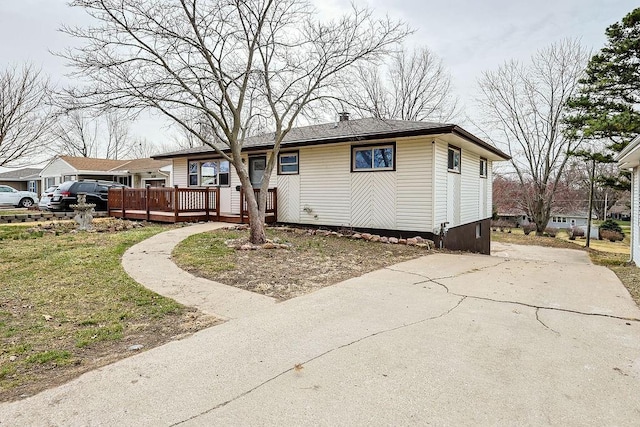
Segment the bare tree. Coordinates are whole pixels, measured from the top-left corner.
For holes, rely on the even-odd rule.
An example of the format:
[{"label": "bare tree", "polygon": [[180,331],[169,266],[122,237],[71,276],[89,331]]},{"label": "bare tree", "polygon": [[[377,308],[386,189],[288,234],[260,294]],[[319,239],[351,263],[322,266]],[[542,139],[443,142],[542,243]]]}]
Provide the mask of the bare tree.
[{"label": "bare tree", "polygon": [[129,134],[129,120],[113,112],[108,113],[100,117],[94,117],[87,111],[79,108],[67,106],[63,108],[64,113],[58,113],[57,123],[52,130],[56,140],[50,147],[55,154],[84,157],[94,157],[110,159],[122,159],[134,157],[140,152],[139,141],[135,141]]},{"label": "bare tree", "polygon": [[134,148],[134,142],[129,136],[129,126],[125,118],[115,113],[108,113],[105,118],[107,135],[106,136],[105,148],[106,158],[116,160],[130,157],[131,152]]},{"label": "bare tree", "polygon": [[[256,0],[234,1],[207,0],[73,0],[70,5],[84,8],[93,19],[94,25],[88,28],[62,28],[65,32],[83,41],[83,46],[63,54],[82,76],[94,82],[87,90],[70,90],[71,95],[90,105],[108,108],[141,109],[150,108],[170,118],[230,162],[237,171],[246,196],[250,218],[251,242],[258,243],[265,241],[264,222],[268,183],[283,140],[302,111],[323,97],[349,68],[361,62],[379,58],[409,33],[404,24],[387,19],[376,19],[370,10],[354,8],[349,14],[329,22],[321,22],[308,0]],[[265,121],[274,136],[258,199],[254,195],[247,167],[242,161],[241,152],[249,126],[257,119]],[[204,117],[206,126],[194,126],[192,117]]]},{"label": "bare tree", "polygon": [[74,110],[58,118],[57,124],[54,129],[56,140],[52,147],[55,154],[61,154],[80,157],[97,157],[99,143],[98,138],[98,123],[94,120],[90,120],[80,111]]},{"label": "bare tree", "polygon": [[0,166],[7,164],[17,165],[33,162],[43,147],[50,142],[50,135],[49,131],[53,123],[53,116],[49,101],[49,80],[43,76],[39,70],[30,65],[10,67],[0,72]]},{"label": "bare tree", "polygon": [[484,118],[485,132],[496,142],[504,141],[512,158],[512,164],[523,187],[523,201],[529,214],[536,223],[537,234],[542,234],[549,220],[555,194],[570,153],[576,150],[581,141],[564,137],[563,131],[563,119],[567,111],[566,101],[574,94],[589,54],[574,40],[564,40],[534,54],[529,64],[524,65],[515,61],[508,62],[495,71],[485,72],[479,82],[482,96],[479,100]]},{"label": "bare tree", "polygon": [[372,65],[359,66],[354,78],[345,88],[345,102],[362,115],[372,115],[379,118],[422,121],[427,120],[445,122],[454,118],[457,113],[457,99],[452,93],[451,78],[445,69],[441,60],[427,48],[423,47],[410,53],[404,50],[394,53],[383,67]]}]

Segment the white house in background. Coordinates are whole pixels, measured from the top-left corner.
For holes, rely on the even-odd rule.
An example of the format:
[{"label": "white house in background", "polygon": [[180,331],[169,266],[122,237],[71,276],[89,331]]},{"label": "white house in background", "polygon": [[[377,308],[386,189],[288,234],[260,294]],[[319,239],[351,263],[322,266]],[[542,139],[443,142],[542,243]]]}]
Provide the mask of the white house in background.
[{"label": "white house in background", "polygon": [[616,158],[619,168],[631,171],[632,175],[631,182],[632,182],[631,193],[631,259],[640,267],[640,135],[633,140],[629,144]]},{"label": "white house in background", "polygon": [[147,158],[130,160],[119,160],[64,156],[58,156],[47,164],[39,174],[44,188],[59,184],[66,181],[88,179],[114,181],[136,188],[142,188],[146,186],[159,187],[171,185],[171,161],[164,161]]},{"label": "white house in background", "polygon": [[[492,212],[492,162],[510,159],[508,155],[456,125],[450,124],[373,119],[348,120],[348,115],[342,114],[339,122],[295,128],[284,139],[276,167],[270,181],[270,187],[277,187],[277,221],[283,223],[350,228],[411,237],[417,234],[439,241],[441,227],[446,227],[447,233],[443,243],[446,248],[490,253],[490,220]],[[221,212],[240,213],[240,181],[232,167],[209,147],[205,146],[158,155],[154,159],[171,159],[173,163],[173,184],[182,187],[219,186]],[[241,156],[249,169],[252,182],[255,186],[261,182],[268,155],[273,146],[273,133],[246,139]]]}]

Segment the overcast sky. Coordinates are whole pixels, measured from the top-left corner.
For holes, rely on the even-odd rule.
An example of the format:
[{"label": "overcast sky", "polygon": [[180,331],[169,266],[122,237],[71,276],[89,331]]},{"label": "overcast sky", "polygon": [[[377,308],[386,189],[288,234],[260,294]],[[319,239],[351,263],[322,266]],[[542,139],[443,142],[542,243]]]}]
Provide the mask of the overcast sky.
[{"label": "overcast sky", "polygon": [[[535,51],[563,38],[579,37],[584,45],[597,51],[605,42],[604,30],[607,26],[619,20],[638,4],[630,0],[422,0],[369,0],[368,4],[378,12],[405,20],[416,32],[408,42],[412,44],[425,45],[442,58],[453,77],[456,92],[462,102],[464,113],[476,118],[479,113],[475,110],[476,82],[482,71],[494,69],[507,60],[515,58],[525,60]],[[76,24],[83,22],[84,15],[81,10],[69,8],[66,0],[0,0],[0,63],[4,69],[7,64],[29,61],[38,65],[56,81],[64,82],[64,61],[50,54],[49,50],[60,51],[72,41],[57,30],[62,23]],[[138,135],[159,143],[169,136],[158,122],[146,120],[132,130]],[[349,0],[317,0],[323,10],[339,12],[348,8]],[[462,118],[460,123],[473,131],[473,127]]]}]

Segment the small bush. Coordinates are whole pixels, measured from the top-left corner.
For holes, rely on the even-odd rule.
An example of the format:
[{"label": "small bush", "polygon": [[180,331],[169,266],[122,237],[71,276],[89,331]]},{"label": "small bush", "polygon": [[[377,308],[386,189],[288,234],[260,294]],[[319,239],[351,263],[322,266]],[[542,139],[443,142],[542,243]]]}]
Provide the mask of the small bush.
[{"label": "small bush", "polygon": [[536,224],[534,223],[529,223],[531,224],[523,225],[522,228],[525,235],[529,235],[531,232],[535,232],[536,230]]},{"label": "small bush", "polygon": [[604,230],[600,229],[600,235],[602,239],[605,239],[611,241],[611,242],[622,241],[624,237],[623,234],[615,231],[609,230]]},{"label": "small bush", "polygon": [[618,223],[613,220],[610,219],[605,221],[600,225],[600,230],[603,231],[603,230],[612,231],[621,234],[623,238],[624,237],[624,233],[622,229]]},{"label": "small bush", "polygon": [[558,230],[558,228],[552,227],[547,227],[544,232],[547,235],[550,237],[556,237]]}]

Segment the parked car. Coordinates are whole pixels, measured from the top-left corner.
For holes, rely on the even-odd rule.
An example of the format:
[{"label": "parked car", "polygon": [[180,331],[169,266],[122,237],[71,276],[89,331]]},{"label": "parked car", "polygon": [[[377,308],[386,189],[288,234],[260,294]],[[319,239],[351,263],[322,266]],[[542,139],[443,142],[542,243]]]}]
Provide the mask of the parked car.
[{"label": "parked car", "polygon": [[53,196],[54,191],[56,190],[57,186],[52,186],[48,188],[42,193],[42,196],[39,201],[38,206],[41,210],[47,210],[50,202]]},{"label": "parked car", "polygon": [[67,181],[59,185],[53,193],[52,198],[47,208],[53,211],[68,211],[73,210],[70,205],[77,203],[77,197],[78,193],[82,193],[86,194],[86,202],[95,204],[95,210],[107,210],[108,194],[109,189],[116,187],[121,188],[126,186],[117,182],[107,181],[91,181],[84,180],[80,181]]},{"label": "parked car", "polygon": [[0,205],[19,207],[23,207],[28,208],[39,202],[39,199],[36,193],[28,191],[21,191],[17,190],[12,187],[4,185],[0,185]]}]

